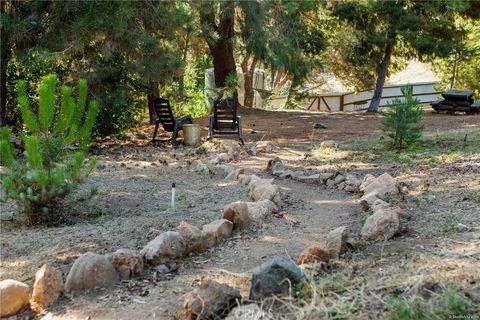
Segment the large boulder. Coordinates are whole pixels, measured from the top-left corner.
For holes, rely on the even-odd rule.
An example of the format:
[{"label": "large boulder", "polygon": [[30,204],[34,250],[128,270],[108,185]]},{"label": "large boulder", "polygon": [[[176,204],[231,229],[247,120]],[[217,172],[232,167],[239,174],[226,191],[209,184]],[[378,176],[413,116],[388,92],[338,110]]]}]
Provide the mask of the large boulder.
[{"label": "large boulder", "polygon": [[297,266],[294,262],[281,257],[274,257],[264,263],[253,271],[251,283],[252,283],[249,298],[251,300],[258,300],[275,295],[291,295],[295,296],[297,287],[305,278],[304,274]]},{"label": "large boulder", "polygon": [[79,257],[74,263],[70,270],[65,283],[65,291],[69,292],[87,290],[98,288],[103,288],[110,287],[119,280],[119,275],[107,257],[90,252],[87,252]]},{"label": "large boulder", "polygon": [[27,305],[29,300],[29,289],[28,285],[18,281],[10,279],[0,281],[0,317],[5,317],[13,315],[20,311],[23,307]]},{"label": "large boulder", "polygon": [[226,219],[220,219],[211,222],[211,223],[204,225],[202,229],[202,233],[204,237],[206,246],[208,247],[212,247],[216,245],[226,239],[231,235],[233,228],[233,223]]},{"label": "large boulder", "polygon": [[331,258],[339,258],[340,254],[345,251],[347,245],[348,235],[346,227],[342,226],[333,230],[328,233],[326,241],[326,249],[330,254]]},{"label": "large boulder", "polygon": [[177,228],[177,232],[181,235],[185,242],[186,247],[185,252],[186,254],[191,253],[196,253],[203,252],[206,248],[204,237],[202,231],[198,228],[183,221],[182,221]]},{"label": "large boulder", "polygon": [[307,264],[310,263],[314,263],[329,262],[330,258],[330,252],[327,250],[318,246],[312,245],[300,253],[299,257],[296,262],[297,265]]},{"label": "large boulder", "polygon": [[396,208],[387,207],[382,209],[377,210],[374,214],[368,217],[364,225],[361,230],[361,236],[363,240],[371,241],[389,239],[393,238],[397,234],[399,233],[400,229],[399,215],[400,209]]},{"label": "large boulder", "polygon": [[186,250],[186,245],[184,240],[180,233],[173,231],[168,231],[162,233],[150,242],[141,250],[140,254],[145,258],[146,262],[152,265],[156,265],[169,262],[181,258],[185,254]]},{"label": "large boulder", "polygon": [[250,215],[247,203],[243,201],[237,201],[224,206],[224,213],[223,218],[228,220],[232,222],[234,230],[242,229],[247,227],[253,222]]},{"label": "large boulder", "polygon": [[205,279],[194,290],[185,295],[181,308],[175,315],[175,319],[180,320],[211,319],[223,319],[232,309],[238,305],[241,298],[240,292],[225,284],[221,284],[209,279]]},{"label": "large boulder", "polygon": [[64,288],[64,285],[61,272],[49,264],[45,264],[39,269],[35,275],[35,281],[33,286],[33,290],[31,300],[33,305],[40,307],[40,309],[46,308],[57,300]]},{"label": "large boulder", "polygon": [[125,280],[133,278],[142,275],[144,268],[144,261],[143,256],[137,253],[136,251],[128,249],[119,249],[112,254],[109,259],[119,275],[121,280]]}]

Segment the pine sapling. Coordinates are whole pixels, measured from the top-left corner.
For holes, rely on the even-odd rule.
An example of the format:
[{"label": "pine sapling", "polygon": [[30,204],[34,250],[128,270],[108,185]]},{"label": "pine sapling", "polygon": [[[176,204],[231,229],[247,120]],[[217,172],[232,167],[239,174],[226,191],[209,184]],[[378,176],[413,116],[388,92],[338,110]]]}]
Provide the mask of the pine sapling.
[{"label": "pine sapling", "polygon": [[27,215],[30,223],[35,224],[43,223],[56,224],[59,216],[57,211],[59,202],[82,182],[93,171],[96,162],[93,157],[84,169],[84,162],[97,112],[97,105],[94,101],[90,101],[87,109],[87,81],[79,80],[76,101],[72,96],[73,89],[66,87],[61,87],[61,101],[57,107],[56,90],[57,79],[55,75],[43,77],[38,92],[39,96],[36,114],[27,96],[26,83],[21,80],[17,85],[19,107],[21,112],[24,126],[20,136],[24,146],[24,157],[16,157],[14,147],[11,141],[9,128],[5,127],[0,130],[0,150],[2,154],[1,163],[8,169],[1,176],[1,185],[6,197],[17,201],[21,211]]}]

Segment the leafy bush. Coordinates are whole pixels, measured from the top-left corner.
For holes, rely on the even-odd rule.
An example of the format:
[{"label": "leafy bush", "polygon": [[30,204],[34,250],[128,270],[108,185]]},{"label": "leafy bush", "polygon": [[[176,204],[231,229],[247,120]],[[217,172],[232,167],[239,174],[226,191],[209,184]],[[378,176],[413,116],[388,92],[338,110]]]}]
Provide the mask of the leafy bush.
[{"label": "leafy bush", "polygon": [[20,134],[24,147],[24,157],[16,157],[15,150],[10,138],[10,131],[8,127],[1,128],[0,138],[1,162],[7,169],[1,178],[3,192],[7,198],[16,200],[22,210],[28,217],[30,224],[55,223],[58,216],[57,203],[73,190],[93,169],[95,165],[95,159],[89,162],[88,170],[82,170],[86,153],[97,112],[97,104],[92,100],[86,111],[87,83],[84,79],[78,82],[78,97],[76,102],[72,96],[72,89],[65,86],[61,88],[61,101],[60,106],[56,107],[56,85],[57,79],[55,75],[50,75],[43,78],[39,88],[38,111],[36,115],[30,104],[27,93],[25,81],[19,81],[17,86],[19,107],[21,111],[25,131]]},{"label": "leafy bush", "polygon": [[420,139],[422,135],[424,126],[421,123],[423,116],[423,111],[418,99],[413,97],[413,86],[406,86],[401,88],[402,94],[405,96],[403,100],[397,98],[387,105],[388,111],[380,111],[380,113],[383,117],[381,125],[381,129],[393,140],[389,143],[393,149],[399,150],[412,145]]}]

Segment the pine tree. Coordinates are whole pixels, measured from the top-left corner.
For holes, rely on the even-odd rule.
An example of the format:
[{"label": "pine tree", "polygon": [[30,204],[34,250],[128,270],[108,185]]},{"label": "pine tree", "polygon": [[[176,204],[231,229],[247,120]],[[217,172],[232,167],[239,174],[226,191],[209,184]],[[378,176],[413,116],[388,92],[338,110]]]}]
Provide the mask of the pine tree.
[{"label": "pine tree", "polygon": [[401,88],[402,94],[405,96],[403,100],[397,98],[387,105],[386,111],[380,111],[380,113],[383,117],[381,124],[381,129],[392,139],[390,143],[391,147],[397,150],[400,150],[412,145],[420,139],[422,135],[424,127],[421,123],[423,116],[423,110],[419,100],[413,97],[413,86],[406,86]]},{"label": "pine tree", "polygon": [[393,60],[397,58],[410,58],[415,56],[420,58],[442,56],[447,55],[451,49],[453,36],[448,15],[443,2],[435,1],[384,1],[376,0],[350,1],[332,2],[331,13],[340,20],[340,27],[344,28],[336,41],[344,46],[335,53],[342,57],[334,60],[347,62],[345,66],[335,69],[347,73],[351,78],[351,69],[361,68],[365,65],[365,72],[359,72],[357,77],[367,85],[373,83],[372,78],[376,78],[374,92],[368,111],[377,112],[379,107],[384,84]]},{"label": "pine tree", "polygon": [[83,171],[83,166],[98,108],[96,102],[90,101],[86,109],[87,95],[87,83],[84,79],[78,82],[78,97],[76,101],[72,96],[72,89],[66,86],[61,88],[62,99],[59,108],[56,102],[56,86],[57,78],[54,74],[43,78],[39,90],[38,113],[34,112],[29,100],[27,93],[25,81],[20,81],[17,86],[19,106],[24,124],[24,131],[21,135],[25,150],[24,157],[15,157],[15,152],[10,137],[10,131],[8,127],[2,127],[0,135],[1,163],[8,168],[7,172],[1,176],[2,186],[8,198],[16,200],[22,211],[28,216],[30,224],[49,223],[57,223],[57,204],[91,173],[96,163],[95,159],[90,160],[87,169]]}]

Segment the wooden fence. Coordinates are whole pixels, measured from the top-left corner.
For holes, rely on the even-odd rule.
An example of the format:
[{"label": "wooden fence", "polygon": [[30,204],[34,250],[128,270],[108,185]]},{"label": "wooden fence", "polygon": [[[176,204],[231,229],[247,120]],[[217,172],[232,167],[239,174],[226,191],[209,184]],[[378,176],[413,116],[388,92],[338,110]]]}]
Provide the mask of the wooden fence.
[{"label": "wooden fence", "polygon": [[[356,93],[354,92],[328,94],[324,94],[308,97],[306,103],[302,104],[307,110],[318,111],[354,111],[367,109],[373,96],[373,90],[369,90]],[[413,95],[419,99],[421,103],[429,103],[437,100],[441,98],[440,93],[435,88],[438,82],[422,82],[408,84],[413,86]],[[407,84],[399,84],[397,85],[389,85],[384,87],[380,106],[384,106],[393,99],[402,97],[401,88]]]}]

